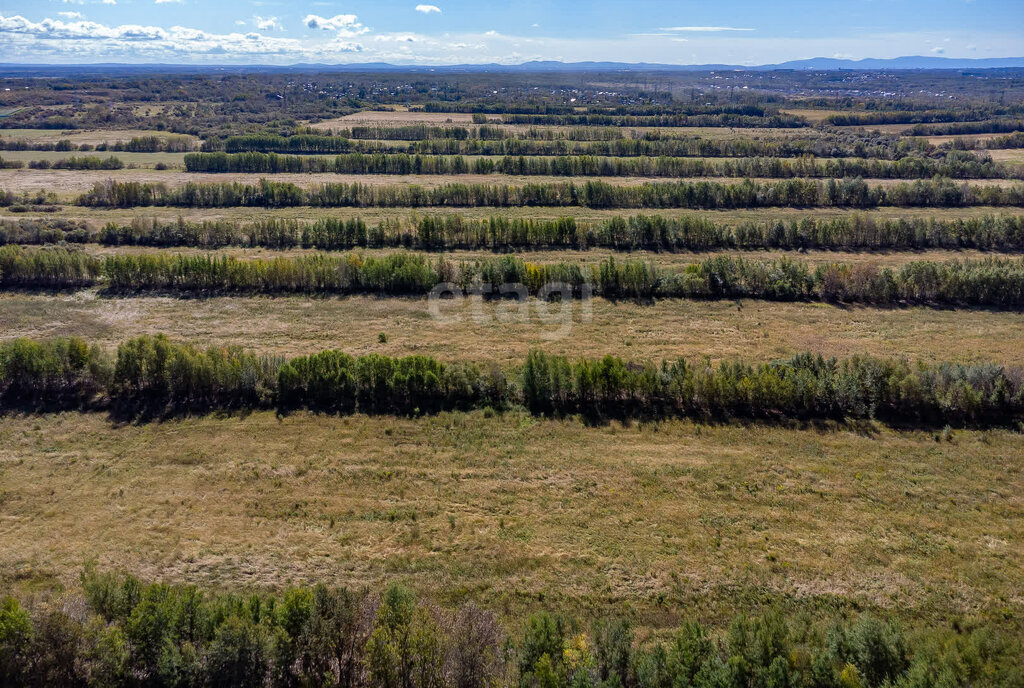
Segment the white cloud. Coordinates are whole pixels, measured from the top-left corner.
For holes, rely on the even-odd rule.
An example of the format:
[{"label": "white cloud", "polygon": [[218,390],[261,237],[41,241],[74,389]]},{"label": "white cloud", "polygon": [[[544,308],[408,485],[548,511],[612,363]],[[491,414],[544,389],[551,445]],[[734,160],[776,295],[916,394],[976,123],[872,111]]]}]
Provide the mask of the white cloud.
[{"label": "white cloud", "polygon": [[331,31],[340,30],[351,30],[362,27],[357,21],[357,16],[353,14],[341,14],[328,18],[322,17],[317,15],[309,14],[304,18],[303,22],[309,29],[318,29]]},{"label": "white cloud", "polygon": [[[131,25],[110,26],[90,21],[64,21],[47,18],[39,22],[33,22],[19,15],[8,17],[0,15],[0,51],[12,44],[24,45],[29,44],[43,54],[51,55],[56,54],[83,60],[96,55],[154,59],[181,58],[234,55],[260,59],[265,58],[298,59],[321,53],[320,45],[312,48],[295,39],[267,37],[255,32],[241,33],[213,34],[202,30],[178,26],[166,27]],[[351,46],[329,44],[338,52],[351,52]]]},{"label": "white cloud", "polygon": [[419,4],[415,6],[415,11],[420,12],[425,14],[436,13],[441,13],[441,9],[437,5],[423,4]]},{"label": "white cloud", "polygon": [[173,3],[180,4],[184,4],[184,0],[155,0],[155,4],[168,4]]},{"label": "white cloud", "polygon": [[80,19],[85,18],[83,14],[79,12],[67,11],[58,12],[58,15],[68,19]]},{"label": "white cloud", "polygon": [[754,28],[740,28],[732,27],[710,26],[679,26],[675,27],[663,27],[658,30],[662,31],[683,32],[712,32],[735,31],[754,31]]},{"label": "white cloud", "polygon": [[117,0],[101,0],[101,4],[108,5],[117,5]]},{"label": "white cloud", "polygon": [[269,17],[267,18],[259,16],[254,16],[254,25],[260,30],[271,30],[280,29],[284,28],[277,22],[279,21],[277,17]]}]

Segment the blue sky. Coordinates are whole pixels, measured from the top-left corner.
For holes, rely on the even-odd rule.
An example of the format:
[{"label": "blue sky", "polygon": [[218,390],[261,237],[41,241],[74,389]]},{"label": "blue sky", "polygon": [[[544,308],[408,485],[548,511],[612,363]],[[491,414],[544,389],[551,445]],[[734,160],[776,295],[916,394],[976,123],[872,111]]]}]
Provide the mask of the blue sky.
[{"label": "blue sky", "polygon": [[709,1],[601,0],[593,2],[476,0],[361,0],[346,2],[287,0],[3,0],[0,4],[0,62],[169,62],[290,64],[295,62],[512,63],[534,60],[757,64],[820,56],[853,58],[934,55],[953,57],[1024,57],[1024,0],[731,0]]}]

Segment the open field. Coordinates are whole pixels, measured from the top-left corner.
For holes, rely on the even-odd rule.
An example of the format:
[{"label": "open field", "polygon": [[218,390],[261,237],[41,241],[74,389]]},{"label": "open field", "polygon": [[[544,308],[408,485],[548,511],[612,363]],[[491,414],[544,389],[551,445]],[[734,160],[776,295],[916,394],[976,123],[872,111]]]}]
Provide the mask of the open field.
[{"label": "open field", "polygon": [[[356,355],[375,351],[392,355],[425,354],[445,360],[520,362],[533,347],[571,356],[617,355],[636,360],[672,359],[679,356],[768,361],[806,351],[841,357],[861,353],[931,360],[990,361],[1024,365],[1024,314],[1018,312],[916,308],[885,309],[798,303],[664,300],[649,304],[593,299],[588,323],[578,302],[570,306],[572,328],[562,338],[550,339],[559,332],[562,311],[552,305],[545,320],[531,299],[528,317],[521,322],[499,322],[498,315],[516,313],[512,305],[488,302],[479,306],[482,317],[477,322],[469,301],[441,304],[439,314],[458,319],[454,322],[435,321],[425,299],[357,296],[343,298],[269,297],[215,297],[198,299],[152,296],[109,298],[89,291],[58,295],[9,293],[0,295],[0,311],[3,315],[2,339],[25,337],[38,338],[79,335],[113,349],[123,340],[142,333],[165,333],[173,338],[213,346],[239,345],[261,352],[298,355],[335,347]],[[385,345],[378,341],[379,332],[388,335]]]},{"label": "open field", "polygon": [[680,612],[712,620],[774,599],[801,610],[850,604],[897,610],[907,618],[944,619],[965,615],[1020,623],[1024,608],[1018,583],[1024,563],[1024,474],[1018,456],[1019,434],[999,431],[957,433],[952,441],[937,443],[930,433],[694,425],[686,421],[634,426],[583,427],[576,421],[545,421],[522,415],[445,414],[422,419],[253,415],[115,426],[99,415],[66,415],[0,419],[0,484],[4,498],[0,569],[12,578],[75,581],[83,561],[95,557],[103,567],[132,570],[148,579],[188,581],[221,588],[264,587],[318,581],[359,587],[399,579],[438,599],[475,599],[510,615],[538,607],[538,596],[567,610],[596,606],[638,610],[649,623],[675,622]]},{"label": "open field", "polygon": [[[408,126],[457,127],[422,150],[652,153],[739,162],[723,169],[782,175],[793,169],[852,175],[855,170],[929,178],[905,192],[878,194],[848,180],[821,190],[792,183],[742,189],[624,191],[434,194],[429,202],[495,204],[417,208],[410,189],[313,196],[282,184],[439,185],[640,184],[679,181],[735,184],[742,178],[588,177],[479,174],[188,173],[183,153],[0,151],[7,162],[117,156],[122,170],[0,169],[3,242],[0,265],[0,685],[107,685],[98,662],[119,666],[122,685],[242,685],[242,680],[208,678],[222,664],[269,665],[252,687],[455,688],[1017,688],[1024,654],[1024,286],[1020,277],[1023,207],[1016,192],[971,195],[963,186],[1022,187],[1017,179],[942,180],[931,174],[997,176],[1024,164],[1024,151],[983,149],[996,134],[905,137],[912,124],[832,126],[829,115],[983,120],[1024,118],[1024,70],[793,70],[488,72],[243,70],[165,76],[134,65],[107,76],[5,77],[2,140],[89,145],[186,132],[198,149],[244,154],[196,158],[194,169],[312,169],[310,162],[243,155],[272,150],[327,156],[350,145],[315,134],[370,126],[398,150],[429,131]],[[443,670],[390,680],[359,658],[353,681],[342,680],[341,608],[303,618],[301,593],[277,603],[227,603],[195,638],[159,619],[161,600],[132,601],[132,585],[100,593],[82,572],[90,561],[108,571],[243,596],[320,583],[377,593],[399,582],[421,597],[409,624],[415,662],[429,662],[431,623],[450,645],[466,629],[442,620],[469,601],[492,613],[506,667],[487,680]],[[425,299],[436,282],[522,280],[537,295],[544,280],[584,281],[574,266],[602,263],[592,279],[602,294],[654,294],[648,299]],[[57,665],[90,674],[83,680],[7,680],[19,627],[9,592],[29,611],[32,647],[54,645]],[[383,632],[398,591],[353,611],[350,641],[366,657],[398,650]],[[661,252],[546,247],[596,244],[606,246],[949,246],[925,251],[738,250]],[[607,658],[594,618],[622,616],[639,629],[619,676],[595,668]],[[95,194],[96,209],[74,205],[80,195],[105,182],[255,184],[267,179],[257,196],[215,185],[172,197],[126,185]],[[249,241],[266,245],[498,245],[496,250],[437,251],[410,258],[398,249],[196,248]],[[694,171],[684,163],[572,160],[554,167],[532,158],[516,170]],[[544,610],[567,618],[566,633],[526,662],[525,617]],[[772,611],[793,631],[773,660],[775,620],[749,626],[754,649],[737,656],[738,616]],[[366,156],[330,169],[464,169],[448,159],[414,167],[403,157]],[[282,649],[298,639],[338,652],[297,680],[281,678],[308,660]],[[579,220],[588,226],[430,223],[425,218]],[[355,17],[308,15],[304,26],[344,35],[364,32]],[[198,205],[392,204],[396,207],[144,207],[154,200]],[[672,644],[661,667],[655,647],[689,619],[709,628]],[[253,263],[164,260],[176,255],[263,259],[315,255],[324,259]],[[666,35],[749,30],[740,19],[720,26],[661,29]],[[606,222],[640,215],[712,220],[708,223]],[[543,113],[550,124],[502,124],[502,113]],[[714,658],[690,672],[679,657],[706,645]],[[840,616],[870,635],[840,637],[827,629]],[[648,207],[499,207],[512,201]],[[867,673],[892,642],[892,674]],[[357,218],[370,227],[280,223]],[[763,206],[710,212],[656,205]],[[170,248],[92,243],[103,240],[190,245]],[[583,113],[609,126],[563,125]],[[712,126],[617,127],[638,121]],[[886,189],[914,179],[865,179]],[[752,268],[738,260],[797,260]],[[805,219],[851,221],[778,228]],[[955,249],[962,245],[1005,247],[1006,252]],[[988,653],[1001,633],[1008,639],[1002,654]],[[762,298],[704,300],[725,292]],[[712,256],[722,262],[674,275]],[[917,206],[850,209],[879,202]],[[856,269],[806,270],[834,262]],[[589,145],[620,136],[637,143]],[[840,167],[839,156],[872,162]]]}]

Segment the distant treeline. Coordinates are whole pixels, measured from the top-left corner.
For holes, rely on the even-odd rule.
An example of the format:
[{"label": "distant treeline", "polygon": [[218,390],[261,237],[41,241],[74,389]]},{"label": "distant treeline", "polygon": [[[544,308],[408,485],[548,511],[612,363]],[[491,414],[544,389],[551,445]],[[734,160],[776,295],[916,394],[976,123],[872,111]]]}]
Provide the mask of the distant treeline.
[{"label": "distant treeline", "polygon": [[841,158],[820,160],[809,157],[789,159],[752,157],[726,160],[662,157],[629,157],[625,158],[578,156],[541,157],[518,156],[470,158],[460,156],[429,156],[404,154],[373,154],[351,153],[333,157],[284,155],[273,153],[190,153],[185,155],[186,171],[204,173],[311,173],[421,175],[494,174],[532,176],[727,177],[797,178],[839,178],[850,177],[928,179],[938,176],[963,179],[1024,177],[1024,172],[1015,168],[979,159],[969,152],[950,151],[943,160],[919,157],[905,157],[896,161]]},{"label": "distant treeline", "polygon": [[[520,185],[450,183],[429,188],[406,184],[382,185],[332,183],[306,188],[293,184],[261,179],[257,184],[227,183],[189,183],[172,189],[161,183],[98,181],[91,191],[78,197],[77,204],[92,207],[132,207],[157,206],[206,208],[225,207],[518,207],[527,206],[611,208],[674,208],[719,209],[770,207],[852,207],[905,206],[909,207],[1024,206],[1024,186],[971,186],[940,178],[895,184],[887,187],[869,185],[860,178],[824,181],[797,179],[757,183],[748,179],[735,184],[705,181],[649,182],[637,185],[613,185],[602,181],[537,183]],[[0,204],[12,197],[0,192]]]},{"label": "distant treeline", "polygon": [[925,109],[835,113],[828,116],[825,121],[830,124],[839,126],[854,125],[905,124],[918,124],[964,122],[975,122],[983,120],[990,120],[1000,117],[1024,115],[1024,107],[1017,105],[1006,106],[996,105],[986,106],[967,106],[954,109]]},{"label": "distant treeline", "polygon": [[189,152],[199,148],[193,138],[188,136],[175,135],[134,137],[128,141],[103,142],[99,144],[73,144],[68,138],[52,142],[33,141],[0,137],[0,150],[19,151],[77,151],[86,152],[90,151],[135,152]]},{"label": "distant treeline", "polygon": [[80,170],[112,170],[123,169],[125,165],[122,160],[113,155],[103,159],[97,156],[85,156],[79,157],[73,156],[69,158],[51,161],[47,160],[33,160],[27,165],[33,169],[57,169]]},{"label": "distant treeline", "polygon": [[[119,158],[112,156],[105,159],[95,156],[73,156],[69,158],[56,160],[33,160],[28,162],[27,166],[32,169],[57,169],[80,170],[114,170],[124,168],[124,164]],[[20,169],[26,166],[25,161],[15,160],[5,160],[0,156],[0,168],[11,169]]]},{"label": "distant treeline", "polygon": [[[295,154],[332,154],[352,152],[401,152],[435,155],[589,155],[620,157],[651,156],[686,157],[796,157],[801,156],[897,159],[910,155],[929,154],[935,149],[926,142],[874,134],[820,133],[812,138],[779,137],[775,138],[741,138],[715,139],[657,131],[638,132],[630,131],[628,138],[621,129],[532,129],[520,134],[507,129],[485,126],[474,129],[418,125],[395,127],[358,127],[328,135],[321,133],[304,133],[287,136],[260,134],[233,136],[224,141],[208,140],[203,147],[204,152],[267,152]],[[379,139],[413,141],[412,146],[406,143],[394,144]],[[366,141],[352,139],[378,139]]]},{"label": "distant treeline", "polygon": [[622,417],[669,417],[799,419],[877,419],[891,422],[938,424],[996,424],[1018,421],[1024,412],[1024,370],[987,363],[972,364],[930,363],[859,356],[839,360],[808,354],[760,365],[731,362],[689,361],[633,362],[614,357],[572,360],[531,350],[523,363],[510,369],[467,362],[446,363],[421,355],[394,358],[373,353],[356,357],[336,350],[292,358],[258,355],[234,347],[203,350],[159,336],[145,335],[122,343],[115,357],[77,338],[37,341],[18,338],[0,345],[0,407],[27,409],[107,408],[128,415],[159,415],[246,408],[308,409],[337,413],[399,414],[436,412],[444,410],[522,406],[536,413],[573,414],[580,413]]},{"label": "distant treeline", "polygon": [[648,115],[584,114],[573,113],[557,114],[501,114],[501,121],[505,124],[572,126],[662,127],[723,127],[746,128],[794,128],[807,126],[807,121],[803,117],[775,112],[756,115],[726,113],[704,114],[670,114]]},{"label": "distant treeline", "polygon": [[986,150],[1015,149],[1024,148],[1024,131],[1018,131],[1008,135],[993,137],[989,139],[978,139],[970,140],[958,138],[942,145],[945,148],[951,150]]},{"label": "distant treeline", "polygon": [[658,688],[881,688],[956,687],[993,688],[1015,685],[1019,672],[1020,639],[986,626],[936,628],[910,633],[896,623],[865,614],[851,620],[820,614],[812,621],[770,609],[759,614],[738,614],[718,631],[690,619],[658,640],[640,640],[627,617],[602,616],[587,624],[542,610],[505,628],[495,613],[470,602],[455,608],[441,607],[394,582],[381,592],[327,587],[289,587],[277,594],[210,592],[189,585],[146,583],[130,576],[99,572],[90,564],[83,573],[80,587],[61,601],[32,598],[25,604],[12,597],[0,598],[0,684],[7,686],[99,686],[257,688]]},{"label": "distant treeline", "polygon": [[68,220],[33,219],[0,221],[0,244],[102,243],[108,245],[215,248],[233,246],[281,249],[300,248],[330,250],[390,247],[434,251],[460,249],[521,250],[606,248],[615,250],[698,251],[733,249],[915,250],[930,249],[972,249],[1002,251],[1024,251],[1024,215],[988,215],[971,218],[919,218],[881,219],[866,215],[725,223],[698,214],[674,218],[641,215],[586,222],[569,217],[553,219],[511,218],[503,215],[480,220],[452,214],[401,218],[390,217],[372,225],[359,218],[324,217],[311,221],[270,218],[247,222],[224,220],[190,222],[182,218],[169,222],[136,218],[128,225],[108,223],[98,231]]},{"label": "distant treeline", "polygon": [[957,135],[1018,132],[1024,130],[1024,119],[997,119],[980,122],[956,122],[938,126],[928,126],[918,125],[902,133],[906,135],[925,136]]},{"label": "distant treeline", "polygon": [[497,294],[502,285],[520,285],[533,295],[552,284],[565,284],[575,296],[586,290],[610,298],[750,298],[774,300],[818,300],[886,305],[900,303],[1002,307],[1024,306],[1024,259],[993,259],[954,261],[912,261],[896,268],[867,263],[829,263],[816,265],[787,258],[756,260],[721,255],[668,271],[638,259],[617,260],[613,257],[589,265],[575,262],[534,263],[513,255],[460,262],[441,257],[431,261],[425,254],[400,252],[379,256],[322,254],[245,260],[225,255],[188,256],[159,253],[114,255],[101,258],[62,248],[27,250],[17,246],[0,246],[0,288],[65,289],[99,285],[117,293],[156,291],[187,294],[374,293],[389,295],[426,295],[439,284],[449,284],[453,290],[468,291],[479,285],[486,294]]},{"label": "distant treeline", "polygon": [[[732,114],[756,117],[764,117],[777,113],[759,104],[738,102],[702,105],[702,104],[677,102],[669,104],[642,104],[609,106],[592,104],[586,107],[585,114],[616,116],[642,116]],[[580,114],[580,108],[574,104],[550,103],[505,102],[501,103],[476,101],[477,102],[429,102],[420,107],[409,108],[413,111],[437,113],[486,114],[499,115],[565,115]]]}]

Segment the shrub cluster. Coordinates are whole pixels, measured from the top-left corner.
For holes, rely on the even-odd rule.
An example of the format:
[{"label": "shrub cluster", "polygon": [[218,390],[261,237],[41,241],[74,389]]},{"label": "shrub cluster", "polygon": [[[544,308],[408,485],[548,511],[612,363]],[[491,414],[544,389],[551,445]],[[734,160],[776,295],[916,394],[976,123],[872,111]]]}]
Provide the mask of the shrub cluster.
[{"label": "shrub cluster", "polygon": [[0,345],[0,397],[9,408],[74,408],[106,405],[118,414],[147,416],[245,408],[309,409],[337,413],[421,413],[455,409],[494,408],[521,405],[536,413],[575,414],[631,418],[689,416],[712,418],[797,419],[871,419],[914,424],[1000,424],[1020,420],[1024,411],[1024,370],[991,364],[914,363],[861,356],[838,360],[807,354],[762,365],[701,361],[628,362],[612,356],[575,360],[531,350],[523,364],[510,370],[464,362],[446,364],[425,356],[394,358],[373,354],[355,357],[336,350],[288,359],[214,347],[205,351],[158,336],[142,336],[122,343],[113,362],[104,352],[77,339],[46,342],[16,340]]},{"label": "shrub cluster", "polygon": [[23,605],[12,596],[0,600],[0,684],[12,686],[213,686],[229,688],[291,688],[297,686],[352,688],[694,688],[927,688],[938,686],[986,688],[1019,684],[1019,642],[984,626],[966,630],[928,630],[909,635],[896,623],[865,614],[853,619],[810,623],[770,610],[761,615],[734,617],[727,630],[717,631],[688,621],[662,640],[639,642],[627,617],[600,617],[588,625],[546,612],[535,613],[509,634],[493,613],[470,602],[451,610],[417,598],[410,590],[394,582],[382,594],[325,587],[290,588],[277,595],[209,593],[192,586],[144,583],[133,577],[102,573],[89,566],[82,577],[82,593],[60,600]]}]

